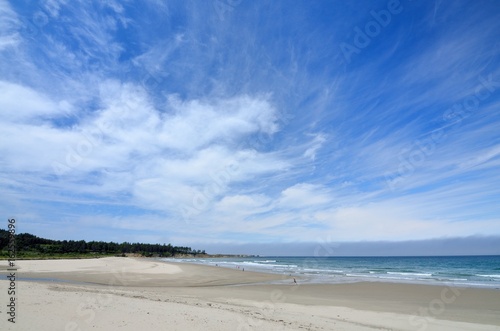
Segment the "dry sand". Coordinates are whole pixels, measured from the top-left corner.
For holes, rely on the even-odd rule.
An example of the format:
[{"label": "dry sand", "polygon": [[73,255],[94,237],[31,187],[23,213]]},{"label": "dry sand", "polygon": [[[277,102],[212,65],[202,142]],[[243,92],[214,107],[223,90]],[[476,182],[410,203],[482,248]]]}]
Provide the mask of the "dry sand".
[{"label": "dry sand", "polygon": [[[18,261],[17,277],[32,278],[31,280],[16,280],[17,293],[16,324],[7,322],[6,305],[8,301],[7,288],[10,284],[3,275],[0,284],[0,330],[223,330],[451,330],[500,330],[500,290],[385,283],[381,282],[326,285],[294,285],[292,280],[281,276],[206,266],[182,264],[168,264],[148,259],[120,258],[105,258],[90,260]],[[281,279],[286,284],[263,284]],[[52,278],[52,281],[37,281],[38,278]],[[63,279],[70,282],[62,282],[54,279]]]}]

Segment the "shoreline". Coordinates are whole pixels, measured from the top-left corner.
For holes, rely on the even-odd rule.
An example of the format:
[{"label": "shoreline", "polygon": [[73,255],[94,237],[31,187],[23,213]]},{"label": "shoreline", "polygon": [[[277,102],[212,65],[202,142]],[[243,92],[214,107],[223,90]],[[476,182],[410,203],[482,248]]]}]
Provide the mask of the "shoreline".
[{"label": "shoreline", "polygon": [[[111,330],[159,329],[164,325],[172,325],[172,330],[321,330],[375,330],[380,329],[417,330],[495,330],[500,326],[500,290],[376,282],[363,282],[338,284],[294,284],[292,279],[285,279],[290,284],[270,284],[266,282],[284,278],[279,275],[268,274],[193,264],[175,264],[139,258],[106,258],[94,260],[18,261],[18,328],[25,329],[50,330],[54,329]],[[84,280],[84,284],[76,283],[21,280],[28,276],[35,278],[51,278],[72,281]],[[4,315],[0,321],[0,328],[10,330],[5,320]],[[7,282],[0,280],[0,290],[4,292]]]},{"label": "shoreline", "polygon": [[[307,284],[346,284],[363,282],[405,284],[413,284],[433,286],[445,286],[461,288],[481,288],[493,290],[500,290],[500,284],[477,283],[469,282],[469,283],[453,281],[430,279],[413,279],[372,277],[369,275],[341,275],[337,274],[331,275],[311,275],[301,273],[291,272],[289,277],[300,279]],[[159,258],[158,260],[162,262],[184,265],[213,266],[208,263],[199,263],[188,261],[192,259],[180,258]],[[266,268],[246,267],[250,270],[263,273],[285,276],[285,273],[275,272],[271,269]],[[231,270],[232,267],[222,264],[218,266],[224,268]],[[272,258],[280,258],[278,257],[269,257]],[[244,264],[244,260],[240,263]]]}]

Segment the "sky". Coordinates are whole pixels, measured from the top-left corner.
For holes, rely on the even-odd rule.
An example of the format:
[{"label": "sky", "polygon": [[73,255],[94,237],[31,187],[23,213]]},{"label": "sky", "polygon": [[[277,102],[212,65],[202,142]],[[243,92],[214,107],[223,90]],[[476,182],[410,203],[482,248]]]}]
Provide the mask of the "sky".
[{"label": "sky", "polygon": [[239,0],[187,1],[138,1],[0,0],[0,209],[5,218],[16,217],[18,232],[29,232],[45,238],[164,243],[225,252],[287,255],[286,246],[296,255],[309,255],[314,243],[363,243],[420,243],[455,240],[470,239],[472,252],[500,253],[500,245],[490,245],[500,234],[500,4],[495,0],[473,1],[259,1]]}]

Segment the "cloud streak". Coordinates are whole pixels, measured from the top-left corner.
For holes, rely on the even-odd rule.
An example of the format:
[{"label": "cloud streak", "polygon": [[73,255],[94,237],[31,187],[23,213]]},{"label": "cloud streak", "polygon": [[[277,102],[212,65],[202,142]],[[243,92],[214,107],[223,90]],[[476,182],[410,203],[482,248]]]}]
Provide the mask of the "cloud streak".
[{"label": "cloud streak", "polygon": [[11,213],[23,215],[26,231],[49,236],[40,224],[58,225],[60,238],[81,235],[90,240],[96,229],[118,241],[137,235],[152,241],[174,241],[178,244],[256,242],[312,242],[326,235],[338,241],[421,240],[437,237],[500,234],[498,201],[499,159],[498,113],[500,84],[497,6],[458,2],[451,6],[435,8],[430,4],[401,1],[404,10],[394,16],[381,33],[348,62],[344,61],[338,45],[353,37],[353,28],[374,19],[372,13],[387,9],[387,2],[363,2],[358,5],[298,2],[292,5],[243,2],[224,14],[224,18],[208,3],[193,4],[148,2],[140,11],[136,4],[53,1],[30,5],[1,1],[0,6],[0,130],[8,139],[0,140],[1,194],[6,197],[0,205]]}]

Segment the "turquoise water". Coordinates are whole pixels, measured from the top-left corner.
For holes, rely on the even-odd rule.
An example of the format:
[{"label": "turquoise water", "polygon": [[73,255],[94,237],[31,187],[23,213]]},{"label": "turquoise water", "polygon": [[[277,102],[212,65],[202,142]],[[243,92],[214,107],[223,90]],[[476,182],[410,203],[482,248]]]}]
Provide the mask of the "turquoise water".
[{"label": "turquoise water", "polygon": [[162,259],[171,262],[182,262],[212,265],[217,265],[222,267],[274,273],[299,277],[303,283],[341,283],[363,281],[381,281],[414,283],[443,284],[458,286],[500,288],[500,256],[447,256],[445,257],[267,257],[233,258],[181,259]]}]

